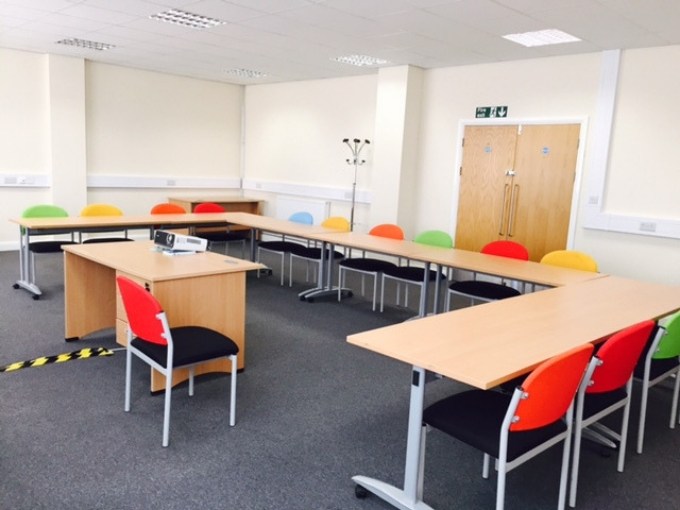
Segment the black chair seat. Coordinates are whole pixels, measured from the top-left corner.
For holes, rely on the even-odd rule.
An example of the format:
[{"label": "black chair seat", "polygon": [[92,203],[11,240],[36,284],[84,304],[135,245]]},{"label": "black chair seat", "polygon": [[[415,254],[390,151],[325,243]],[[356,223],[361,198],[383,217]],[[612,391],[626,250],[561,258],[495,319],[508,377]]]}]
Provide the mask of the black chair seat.
[{"label": "black chair seat", "polygon": [[[425,269],[420,267],[412,266],[395,266],[391,268],[387,268],[384,272],[385,275],[395,278],[417,282],[423,282],[425,275]],[[429,281],[433,281],[437,279],[438,274],[437,271],[431,270],[429,272]],[[439,278],[445,278],[444,273],[439,273]]]},{"label": "black chair seat", "polygon": [[622,389],[601,393],[587,393],[585,396],[583,410],[583,419],[585,420],[605,409],[619,402],[622,402],[626,399],[627,393],[623,387]]},{"label": "black chair seat", "polygon": [[[185,326],[181,327],[171,328],[172,338],[174,343],[173,366],[183,366],[211,359],[233,355],[239,352],[238,346],[229,338],[213,330],[198,326]],[[167,359],[167,346],[147,342],[136,338],[131,341],[133,346],[164,367]]]},{"label": "black chair seat", "polygon": [[133,241],[133,239],[127,238],[89,238],[84,240],[83,240],[82,244],[104,243],[115,242],[120,242]]},{"label": "black chair seat", "polygon": [[[439,401],[425,409],[423,415],[423,422],[444,432],[496,458],[499,456],[500,430],[512,396],[493,391],[471,390],[458,393]],[[545,427],[533,430],[509,433],[508,454],[507,459],[511,461],[566,430],[566,423],[561,419]]]},{"label": "black chair seat", "polygon": [[292,242],[288,241],[265,241],[258,244],[258,248],[271,251],[282,252],[289,252],[296,247],[305,247],[299,243]]},{"label": "black chair seat", "polygon": [[521,294],[518,290],[508,286],[496,283],[483,281],[471,280],[455,282],[449,285],[449,289],[454,292],[489,300],[498,300],[518,296]]},{"label": "black chair seat", "polygon": [[29,251],[36,253],[54,253],[62,251],[60,246],[64,245],[77,244],[77,243],[70,241],[63,241],[55,240],[53,241],[38,241],[29,243]]},{"label": "black chair seat", "polygon": [[[322,249],[315,247],[308,247],[301,245],[297,245],[290,250],[290,252],[292,255],[313,260],[320,260],[322,256]],[[334,260],[340,259],[344,257],[344,253],[337,251],[333,251],[332,255]],[[327,258],[328,250],[325,250],[325,258]]]},{"label": "black chair seat", "polygon": [[[671,358],[665,359],[652,360],[650,367],[650,380],[653,380],[660,376],[677,368],[680,364],[677,358]],[[634,375],[636,378],[643,379],[644,375],[644,357],[642,357],[640,363],[635,367]]]},{"label": "black chair seat", "polygon": [[383,272],[389,269],[398,267],[397,265],[391,262],[379,259],[369,258],[349,258],[351,259],[346,259],[340,262],[340,266],[358,271],[369,272]]},{"label": "black chair seat", "polygon": [[226,232],[200,232],[197,236],[211,242],[230,242],[245,241],[246,239],[245,235],[236,233]]}]

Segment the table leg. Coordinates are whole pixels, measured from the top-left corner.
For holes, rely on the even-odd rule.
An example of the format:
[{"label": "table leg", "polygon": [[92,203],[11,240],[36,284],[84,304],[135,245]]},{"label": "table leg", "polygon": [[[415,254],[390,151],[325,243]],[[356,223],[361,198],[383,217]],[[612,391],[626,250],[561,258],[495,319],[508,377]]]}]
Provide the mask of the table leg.
[{"label": "table leg", "polygon": [[30,234],[29,229],[25,228],[20,228],[20,248],[19,252],[20,266],[20,273],[19,278],[14,285],[14,289],[22,288],[28,291],[34,295],[34,299],[37,299],[42,293],[38,286],[35,283],[35,277],[33,265],[31,263],[31,255],[29,250]]},{"label": "table leg", "polygon": [[404,478],[404,488],[400,489],[379,480],[359,475],[352,477],[354,482],[400,510],[434,510],[422,501],[422,481],[420,472],[421,438],[421,432],[424,397],[424,390],[426,382],[425,370],[414,366],[412,371],[412,375],[407,443]]},{"label": "table leg", "polygon": [[[314,298],[331,295],[337,295],[338,291],[337,287],[333,286],[332,281],[332,273],[333,255],[335,248],[334,244],[323,241],[321,249],[322,258],[320,259],[317,280],[317,286],[313,288],[300,292],[298,295],[301,300],[305,300],[312,302]],[[344,288],[340,290],[341,294],[350,295],[352,289]]]}]

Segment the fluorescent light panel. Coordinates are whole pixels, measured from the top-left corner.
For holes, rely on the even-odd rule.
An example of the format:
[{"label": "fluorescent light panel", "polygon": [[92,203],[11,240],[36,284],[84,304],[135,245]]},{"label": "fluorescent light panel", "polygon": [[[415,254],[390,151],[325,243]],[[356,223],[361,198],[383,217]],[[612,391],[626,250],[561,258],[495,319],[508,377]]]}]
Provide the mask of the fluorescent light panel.
[{"label": "fluorescent light panel", "polygon": [[331,60],[338,62],[356,66],[360,67],[377,66],[375,65],[389,64],[390,62],[384,59],[379,58],[365,55],[358,55],[350,55],[331,58]]},{"label": "fluorescent light panel", "polygon": [[107,49],[115,48],[115,45],[111,44],[93,41],[86,40],[75,38],[70,38],[57,41],[56,40],[56,44],[59,44],[78,47],[100,51],[109,50]]},{"label": "fluorescent light panel", "polygon": [[266,77],[268,74],[258,71],[240,68],[234,68],[232,69],[225,70],[225,74],[241,78],[252,79]]},{"label": "fluorescent light panel", "polygon": [[160,21],[176,24],[187,27],[197,29],[205,29],[221,25],[226,23],[225,21],[175,9],[172,9],[151,15],[148,18]]},{"label": "fluorescent light panel", "polygon": [[522,45],[526,47],[542,46],[582,41],[581,39],[557,29],[544,29],[546,30],[505,35],[503,38]]}]

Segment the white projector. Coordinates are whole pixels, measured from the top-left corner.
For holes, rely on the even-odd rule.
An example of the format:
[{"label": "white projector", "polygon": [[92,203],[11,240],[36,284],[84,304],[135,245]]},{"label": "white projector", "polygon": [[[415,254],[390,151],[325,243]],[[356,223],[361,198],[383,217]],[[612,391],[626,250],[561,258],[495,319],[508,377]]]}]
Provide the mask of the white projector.
[{"label": "white projector", "polygon": [[179,234],[161,230],[157,230],[154,235],[154,244],[166,250],[170,250],[174,252],[202,252],[207,251],[207,240],[197,237]]}]

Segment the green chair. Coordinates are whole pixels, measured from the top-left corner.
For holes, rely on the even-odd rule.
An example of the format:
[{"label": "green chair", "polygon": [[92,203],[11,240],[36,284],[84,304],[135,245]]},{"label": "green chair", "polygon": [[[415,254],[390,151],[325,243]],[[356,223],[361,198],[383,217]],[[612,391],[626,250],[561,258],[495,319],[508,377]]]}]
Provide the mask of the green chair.
[{"label": "green chair", "polygon": [[680,423],[680,418],[678,414],[678,403],[680,391],[680,313],[676,313],[667,320],[661,322],[658,326],[658,330],[650,344],[649,348],[636,367],[634,374],[635,378],[642,381],[642,389],[637,447],[637,453],[642,453],[643,447],[647,405],[649,388],[669,378],[675,377],[669,428],[675,428],[676,422]]},{"label": "green chair", "polygon": [[[70,233],[70,240],[60,239],[30,241],[29,237],[24,240],[26,232],[22,228],[22,249],[28,250],[28,268],[21,267],[21,273],[27,275],[26,281],[31,285],[35,285],[35,253],[56,253],[62,251],[61,246],[68,244],[77,244],[74,239],[72,231],[65,232],[57,229],[45,231],[45,234],[59,234]],[[22,212],[22,218],[63,218],[69,216],[67,211],[59,206],[48,204],[40,204],[29,207]],[[39,294],[35,294],[32,299],[39,300]],[[23,266],[24,262],[23,257],[20,257],[20,262]],[[16,284],[14,288],[19,288]]]},{"label": "green chair", "polygon": [[[419,287],[421,292],[421,303],[423,298],[422,294],[425,284],[426,278],[430,281],[436,281],[435,296],[435,311],[437,307],[437,300],[439,292],[439,285],[440,281],[446,279],[446,274],[439,271],[429,270],[429,274],[426,274],[424,267],[406,265],[407,266],[396,266],[393,268],[387,268],[382,272],[381,293],[381,313],[384,309],[384,303],[385,281],[389,279],[395,280],[398,284],[402,283],[406,284],[404,306],[408,307],[408,291],[409,285],[414,285]],[[440,230],[429,230],[418,234],[414,240],[415,243],[431,246],[445,248],[453,248],[453,240],[449,234]],[[400,285],[397,288],[397,304],[400,304]],[[427,313],[423,309],[422,313]]]}]

